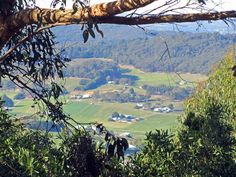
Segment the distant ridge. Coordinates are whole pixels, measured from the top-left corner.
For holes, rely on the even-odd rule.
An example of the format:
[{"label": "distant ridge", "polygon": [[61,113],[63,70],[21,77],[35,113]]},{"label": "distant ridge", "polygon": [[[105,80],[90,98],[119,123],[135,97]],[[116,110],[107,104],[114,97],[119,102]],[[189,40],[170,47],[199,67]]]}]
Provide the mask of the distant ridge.
[{"label": "distant ridge", "polygon": [[90,38],[88,42],[83,44],[82,33],[79,26],[73,26],[69,26],[57,28],[54,29],[54,33],[56,34],[59,45],[66,49],[66,55],[72,58],[110,58],[119,64],[123,64],[132,65],[145,71],[154,72],[154,71],[169,72],[177,71],[179,72],[202,73],[207,74],[212,66],[219,61],[236,41],[236,35],[228,33],[223,34],[215,32],[213,33],[199,32],[195,33],[191,32],[167,31],[161,31],[153,30],[156,28],[149,28],[145,31],[140,28],[128,26],[103,25],[99,26],[105,35],[102,39],[100,35],[96,33],[96,39]]}]

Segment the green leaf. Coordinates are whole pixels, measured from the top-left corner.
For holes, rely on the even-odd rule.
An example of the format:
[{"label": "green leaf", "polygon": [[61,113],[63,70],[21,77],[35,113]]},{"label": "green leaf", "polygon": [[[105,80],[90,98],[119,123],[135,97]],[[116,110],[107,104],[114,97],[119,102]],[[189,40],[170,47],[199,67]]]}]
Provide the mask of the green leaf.
[{"label": "green leaf", "polygon": [[87,29],[85,31],[84,29],[83,35],[84,43],[86,43],[87,42],[89,37],[89,33]]},{"label": "green leaf", "polygon": [[88,28],[93,28],[93,22],[89,21],[88,20],[87,26],[88,24]]},{"label": "green leaf", "polygon": [[88,28],[89,34],[94,38],[95,38],[95,34],[92,28]]}]

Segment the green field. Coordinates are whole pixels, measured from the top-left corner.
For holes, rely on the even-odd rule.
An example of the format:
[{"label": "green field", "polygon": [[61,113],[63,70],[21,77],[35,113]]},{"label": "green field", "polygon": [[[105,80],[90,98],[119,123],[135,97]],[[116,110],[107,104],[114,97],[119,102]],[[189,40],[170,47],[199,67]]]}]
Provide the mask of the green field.
[{"label": "green field", "polygon": [[[71,117],[81,123],[96,122],[102,123],[108,128],[112,130],[120,131],[127,131],[131,132],[135,134],[145,134],[145,132],[157,129],[166,129],[173,128],[176,124],[176,120],[179,114],[175,113],[157,113],[147,110],[142,110],[134,109],[135,103],[110,103],[100,102],[82,101],[80,102],[71,102],[65,105],[65,111],[71,115]],[[144,118],[144,120],[136,122],[131,123],[109,122],[108,118],[114,111],[124,114],[130,114],[140,118]]]},{"label": "green field", "polygon": [[[176,125],[176,121],[179,114],[173,113],[157,113],[147,110],[139,110],[134,108],[135,103],[115,103],[99,102],[92,100],[87,100],[85,101],[71,101],[64,106],[65,112],[73,118],[80,123],[88,123],[95,122],[102,123],[108,128],[115,131],[120,132],[130,132],[136,135],[144,135],[148,131],[159,129],[168,129],[172,128]],[[29,99],[25,99],[21,101],[14,100],[16,106],[15,106],[14,110],[9,113],[13,115],[19,117],[27,115],[31,115],[40,110],[36,107],[32,107],[33,101]],[[144,120],[136,122],[131,123],[127,123],[113,122],[108,121],[109,116],[111,116],[113,112],[118,112],[124,114],[130,114],[140,118],[144,118]]]},{"label": "green field", "polygon": [[[196,84],[207,79],[207,76],[199,74],[195,74],[185,73],[177,75],[176,73],[171,73],[151,72],[145,72],[139,69],[135,68],[131,66],[120,66],[121,68],[130,70],[128,72],[124,73],[125,75],[136,76],[138,79],[135,84],[134,86],[130,86],[128,87],[133,87],[137,92],[141,94],[145,91],[139,87],[145,84],[155,86],[163,85],[174,86],[178,85],[179,82],[183,80],[187,82],[188,83],[182,86],[184,87],[188,86],[192,87],[196,86]],[[62,85],[66,86],[64,87],[69,91],[73,91],[78,85],[79,87],[79,81],[82,79],[80,78],[73,77],[69,77],[62,80],[57,79],[56,81]],[[107,91],[112,90],[119,90],[121,89],[125,86],[123,85],[106,84],[94,90],[100,90],[98,91],[105,90]],[[79,59],[78,61],[75,62],[79,62]]]},{"label": "green field", "polygon": [[207,76],[199,74],[194,74],[186,73],[177,75],[176,73],[170,73],[152,72],[144,72],[139,69],[131,67],[130,69],[129,67],[130,72],[126,74],[136,76],[139,78],[136,84],[137,86],[141,86],[145,84],[154,86],[165,85],[169,85],[174,86],[178,83],[183,80],[187,81],[187,85],[185,86],[194,86],[199,82],[203,81],[207,79]]},{"label": "green field", "polygon": [[[77,121],[81,123],[97,122],[102,123],[108,128],[115,131],[120,132],[130,132],[134,134],[140,136],[144,136],[145,132],[157,129],[170,129],[175,127],[178,117],[180,113],[170,112],[172,113],[156,113],[152,111],[148,110],[141,110],[135,109],[135,103],[115,103],[101,102],[97,100],[92,99],[80,101],[73,101],[68,99],[68,97],[63,97],[64,101],[68,103],[64,105],[65,112]],[[131,75],[139,77],[134,86],[126,86],[122,85],[106,84],[96,89],[100,91],[112,91],[116,90],[121,91],[133,87],[137,93],[141,94],[145,94],[145,91],[139,87],[145,84],[156,86],[161,85],[177,85],[181,78],[177,74],[173,73],[150,73],[144,72],[140,70],[129,66],[123,67],[130,70],[124,74]],[[25,99],[23,100],[14,100],[15,107],[11,114],[18,116],[31,115],[39,110],[38,106],[32,107],[33,103],[32,99]],[[110,122],[108,120],[109,116],[111,116],[113,112],[118,112],[124,114],[128,114],[145,119],[137,122],[130,123],[126,123]],[[181,77],[185,80],[189,81],[185,86],[195,86],[197,82],[202,81],[207,79],[207,77],[202,75],[196,74],[181,74]],[[65,88],[69,91],[73,91],[75,87],[79,85],[79,78],[70,77],[65,79],[66,80],[59,81],[60,84],[64,84]],[[163,105],[174,104],[175,108],[181,109],[183,102],[175,102],[167,98],[162,98],[161,104]],[[19,90],[5,90],[1,89],[0,95],[7,94],[11,99],[15,96]]]}]

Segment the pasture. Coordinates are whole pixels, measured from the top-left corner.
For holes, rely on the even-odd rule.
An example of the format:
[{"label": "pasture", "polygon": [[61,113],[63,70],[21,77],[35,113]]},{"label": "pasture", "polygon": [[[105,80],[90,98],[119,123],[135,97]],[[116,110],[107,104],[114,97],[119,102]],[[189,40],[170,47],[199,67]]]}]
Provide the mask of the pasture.
[{"label": "pasture", "polygon": [[[122,132],[126,131],[130,132],[134,134],[145,134],[145,132],[157,129],[168,129],[173,128],[176,124],[177,118],[179,114],[175,113],[156,113],[152,111],[148,110],[139,110],[134,108],[135,104],[133,103],[113,103],[99,102],[83,101],[78,102],[71,102],[65,105],[65,111],[70,114],[70,116],[80,123],[84,123],[95,122],[102,123],[111,130]],[[139,118],[143,118],[143,120],[136,122],[128,123],[112,122],[108,121],[109,116],[111,116],[113,112],[118,112],[124,114],[128,114],[133,115]]]},{"label": "pasture", "polygon": [[[135,103],[113,103],[103,102],[96,100],[92,99],[76,101],[70,100],[68,96],[62,97],[65,103],[64,108],[65,112],[73,118],[80,123],[86,123],[95,122],[102,123],[108,128],[115,131],[120,132],[129,132],[135,135],[142,136],[147,132],[152,130],[159,129],[171,129],[175,127],[177,122],[177,118],[182,112],[158,113],[148,110],[135,109]],[[145,84],[154,86],[165,85],[176,85],[183,79],[189,82],[182,87],[189,86],[196,87],[196,83],[207,79],[207,77],[203,75],[197,74],[180,74],[181,78],[177,75],[176,73],[157,73],[159,72],[150,73],[144,72],[138,69],[131,66],[123,66],[119,66],[124,69],[128,69],[128,72],[124,73],[126,75],[136,76],[138,79],[134,86],[129,86],[110,84],[106,84],[94,90],[95,91],[105,92],[117,90],[120,91],[129,89],[134,88],[135,92],[141,94],[145,94],[145,90],[140,87]],[[41,108],[36,105],[32,106],[33,104],[33,100],[29,98],[22,100],[13,100],[15,104],[15,108],[10,113],[19,117],[26,115],[31,115],[39,111]],[[128,114],[133,115],[139,118],[143,118],[143,120],[136,122],[130,123],[126,123],[112,122],[108,121],[109,116],[111,116],[113,112],[118,112],[124,114]],[[69,92],[73,91],[75,87],[79,86],[80,78],[69,77],[62,80],[57,80],[60,84],[64,86]],[[175,108],[182,109],[183,102],[174,102],[168,98],[162,98],[161,105],[174,104]],[[19,90],[5,90],[1,89],[0,96],[4,94],[8,95],[12,100]]]}]

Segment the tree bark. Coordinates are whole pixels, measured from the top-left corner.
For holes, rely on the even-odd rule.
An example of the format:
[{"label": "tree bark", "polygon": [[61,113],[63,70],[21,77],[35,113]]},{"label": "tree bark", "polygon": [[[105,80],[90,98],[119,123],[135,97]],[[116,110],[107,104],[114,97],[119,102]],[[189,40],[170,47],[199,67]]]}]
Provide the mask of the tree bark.
[{"label": "tree bark", "polygon": [[206,21],[226,20],[232,18],[236,18],[236,11],[223,11],[221,12],[216,12],[188,14],[168,15],[163,15],[161,16],[157,15],[147,16],[149,15],[144,16],[128,18],[126,17],[116,16],[100,18],[97,23],[117,24],[130,25],[140,25],[149,24],[168,23],[180,23],[187,22]]}]

